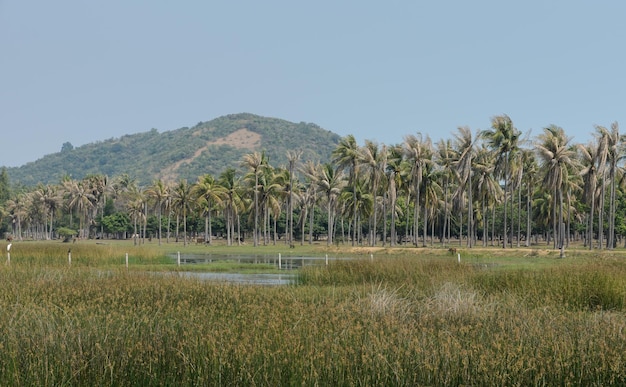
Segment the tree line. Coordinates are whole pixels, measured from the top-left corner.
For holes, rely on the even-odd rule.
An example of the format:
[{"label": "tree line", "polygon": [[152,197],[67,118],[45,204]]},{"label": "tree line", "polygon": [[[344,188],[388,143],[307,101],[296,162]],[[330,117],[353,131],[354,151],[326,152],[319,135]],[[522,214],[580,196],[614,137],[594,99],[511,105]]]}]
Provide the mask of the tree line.
[{"label": "tree line", "polygon": [[543,243],[561,251],[576,240],[590,249],[614,249],[626,234],[625,172],[623,162],[626,156],[625,137],[620,134],[617,122],[609,127],[596,126],[591,141],[576,145],[561,127],[549,125],[533,138],[524,137],[506,114],[492,117],[489,129],[472,131],[469,127],[459,127],[450,138],[435,142],[419,133],[406,136],[401,144],[387,145],[367,140],[360,146],[352,134],[342,138],[326,163],[302,160],[302,150],[287,151],[286,165],[272,166],[263,152],[251,152],[216,177],[205,173],[192,183],[184,179],[174,182],[157,179],[147,186],[139,186],[137,180],[126,174],[111,178],[102,174],[93,174],[77,180],[65,176],[58,184],[43,184],[30,188],[10,188],[5,169],[0,175],[0,214],[4,233],[18,239],[52,239],[70,235],[82,238],[135,238],[136,244],[154,237],[159,243],[182,240],[185,245],[193,238],[209,243],[217,237],[225,239],[228,245],[251,241],[254,245],[274,243],[301,244],[321,240],[329,245],[337,243],[373,246],[456,244],[465,247],[496,245],[503,248]]}]

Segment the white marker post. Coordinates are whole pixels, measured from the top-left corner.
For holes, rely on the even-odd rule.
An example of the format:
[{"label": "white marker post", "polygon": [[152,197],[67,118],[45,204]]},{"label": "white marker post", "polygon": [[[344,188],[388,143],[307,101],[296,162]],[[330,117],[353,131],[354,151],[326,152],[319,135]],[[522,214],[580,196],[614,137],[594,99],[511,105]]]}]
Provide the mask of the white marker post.
[{"label": "white marker post", "polygon": [[71,249],[68,249],[68,263],[70,267],[72,262],[71,255]]},{"label": "white marker post", "polygon": [[282,269],[282,258],[281,253],[278,253],[278,268],[279,270]]},{"label": "white marker post", "polygon": [[125,264],[128,271],[129,265],[128,252],[127,254],[126,252],[125,257]]},{"label": "white marker post", "polygon": [[180,252],[178,250],[177,255],[177,265],[180,266],[181,264]]},{"label": "white marker post", "polygon": [[328,254],[326,254],[325,257],[325,262],[326,266],[328,266],[328,262],[329,264],[328,259]]},{"label": "white marker post", "polygon": [[12,245],[10,242],[7,246],[7,265],[11,264],[10,263],[10,250]]}]

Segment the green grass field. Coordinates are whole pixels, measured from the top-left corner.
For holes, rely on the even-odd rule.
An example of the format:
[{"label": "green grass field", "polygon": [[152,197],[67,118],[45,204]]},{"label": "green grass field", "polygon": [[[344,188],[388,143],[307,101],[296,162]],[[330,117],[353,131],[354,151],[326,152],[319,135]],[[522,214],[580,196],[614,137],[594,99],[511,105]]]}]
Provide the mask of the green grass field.
[{"label": "green grass field", "polygon": [[[300,246],[290,249],[283,246],[242,247],[150,244],[135,246],[130,242],[105,242],[83,241],[73,244],[54,242],[13,242],[10,263],[0,265],[0,385],[75,385],[79,386],[108,385],[398,385],[623,385],[626,381],[626,250],[604,252],[570,249],[563,260],[551,249],[458,249],[462,261],[445,249]],[[176,251],[295,256],[323,256],[355,258],[299,270],[299,285],[279,286],[232,285],[158,274],[180,270],[168,256]],[[195,270],[238,271],[242,268],[202,265]],[[129,269],[125,267],[125,253],[129,253]],[[72,265],[68,261],[68,248],[72,255]]]}]

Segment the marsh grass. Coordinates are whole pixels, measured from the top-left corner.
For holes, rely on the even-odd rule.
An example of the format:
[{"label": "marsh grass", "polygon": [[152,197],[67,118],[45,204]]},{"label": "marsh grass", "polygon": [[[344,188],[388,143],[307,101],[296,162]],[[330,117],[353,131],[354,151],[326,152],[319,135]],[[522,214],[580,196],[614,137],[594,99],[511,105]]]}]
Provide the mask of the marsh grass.
[{"label": "marsh grass", "polygon": [[160,265],[172,262],[163,251],[153,247],[143,246],[134,246],[130,244],[123,245],[104,243],[79,243],[41,242],[14,242],[10,251],[11,264],[20,265],[27,265],[45,267],[60,267],[69,265],[69,257],[71,253],[71,265],[81,267],[100,267],[109,266],[113,267],[125,264],[126,254],[129,254],[129,265]]},{"label": "marsh grass", "polygon": [[[400,385],[623,385],[626,381],[626,320],[624,298],[626,291],[626,266],[619,257],[580,257],[564,260],[535,256],[538,266],[516,265],[508,259],[478,258],[460,264],[443,253],[430,256],[398,253],[372,260],[362,259],[332,262],[329,266],[307,267],[300,272],[302,285],[277,287],[220,284],[175,276],[154,276],[146,270],[125,270],[117,263],[127,246],[113,246],[109,252],[71,248],[76,264],[66,265],[67,244],[44,253],[25,250],[26,242],[12,253],[12,265],[0,265],[0,385],[134,385]],[[142,249],[128,252],[143,269],[159,265],[163,252]]]}]

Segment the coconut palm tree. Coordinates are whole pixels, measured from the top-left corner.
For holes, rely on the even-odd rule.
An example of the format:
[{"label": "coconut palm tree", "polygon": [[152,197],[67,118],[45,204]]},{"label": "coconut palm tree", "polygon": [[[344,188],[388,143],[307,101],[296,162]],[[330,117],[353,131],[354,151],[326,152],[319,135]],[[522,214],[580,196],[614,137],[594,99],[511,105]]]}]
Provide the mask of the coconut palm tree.
[{"label": "coconut palm tree", "polygon": [[[273,244],[276,245],[278,233],[277,226],[278,220],[282,211],[281,205],[284,188],[287,182],[283,168],[278,170],[269,166],[264,168],[259,180],[260,207],[264,221],[264,244],[266,245],[269,241],[269,230],[273,229]],[[274,223],[272,228],[270,224],[271,219]]]},{"label": "coconut palm tree", "polygon": [[46,239],[52,239],[53,219],[54,221],[55,212],[61,204],[62,199],[61,195],[56,186],[39,184],[36,190],[32,192],[33,196],[33,201],[40,204],[42,206],[44,219],[44,231]]},{"label": "coconut palm tree", "polygon": [[601,148],[597,137],[595,143],[582,144],[578,144],[579,158],[582,167],[579,173],[583,179],[583,195],[589,208],[587,223],[587,234],[585,243],[588,243],[588,248],[593,250],[593,231],[596,197],[596,193],[598,186],[598,179],[599,161]]},{"label": "coconut palm tree", "polygon": [[241,165],[249,169],[254,178],[253,194],[254,200],[254,236],[253,241],[254,247],[258,246],[258,229],[259,211],[258,188],[258,179],[266,160],[264,154],[257,152],[250,154],[244,155]]},{"label": "coconut palm tree", "polygon": [[183,216],[183,245],[186,246],[187,244],[187,215],[191,207],[193,201],[193,197],[191,191],[191,187],[188,183],[186,179],[181,179],[178,183],[174,188],[172,194],[173,201],[172,203],[177,212]]},{"label": "coconut palm tree", "polygon": [[523,167],[522,183],[526,189],[526,235],[525,246],[529,247],[531,242],[532,208],[532,197],[534,188],[537,182],[537,177],[538,167],[534,151],[527,149],[523,149],[521,156]]},{"label": "coconut palm tree", "polygon": [[503,235],[503,248],[506,248],[508,228],[507,227],[507,201],[512,192],[509,182],[511,171],[511,163],[514,153],[517,152],[521,133],[513,124],[512,120],[506,115],[492,117],[491,128],[482,132],[487,144],[491,150],[495,152],[496,158],[495,167],[496,165],[496,175],[504,181],[504,203],[503,226],[502,237]]},{"label": "coconut palm tree", "polygon": [[27,212],[28,199],[26,193],[21,192],[17,194],[12,198],[6,201],[5,206],[7,211],[11,217],[12,230],[12,234],[16,236],[19,240],[22,240],[22,224],[23,220],[26,216]]},{"label": "coconut palm tree", "polygon": [[[385,172],[383,160],[384,154],[377,143],[367,140],[366,139],[364,148],[361,148],[360,164],[365,167],[368,172],[370,190],[371,190],[375,203],[379,190],[380,184]],[[370,232],[369,237],[369,242],[370,246],[376,246],[377,236],[378,210],[378,206],[375,204],[369,220],[369,228]]]},{"label": "coconut palm tree", "polygon": [[475,152],[475,142],[479,136],[478,132],[474,139],[471,131],[468,127],[458,127],[458,133],[454,134],[455,151],[457,156],[454,164],[459,183],[458,189],[466,192],[468,206],[467,211],[468,239],[467,246],[472,248],[473,230],[473,210],[472,181],[473,167],[472,163]]},{"label": "coconut palm tree", "polygon": [[145,220],[146,216],[144,211],[145,207],[144,199],[141,192],[135,191],[132,199],[127,202],[127,207],[128,213],[131,218],[133,222],[133,241],[136,246],[139,243],[141,232],[138,232],[138,223],[143,224]]},{"label": "coconut palm tree", "polygon": [[453,176],[453,168],[455,160],[455,154],[451,140],[441,140],[437,143],[436,158],[436,162],[438,166],[442,170],[444,207],[443,213],[444,217],[442,234],[443,234],[442,242],[449,241],[450,239],[450,210],[451,206],[449,202],[449,192],[450,186]]},{"label": "coconut palm tree", "polygon": [[[110,180],[107,175],[101,174],[97,174],[95,175],[91,175],[87,177],[88,180],[92,189],[95,202],[93,206],[94,212],[93,220],[98,217],[98,212],[100,212],[100,216],[104,216],[104,208],[106,204],[107,196],[112,190],[112,187],[110,183]],[[104,225],[100,222],[100,233],[103,234],[104,232]]]},{"label": "coconut palm tree", "polygon": [[[239,218],[239,214],[242,207],[243,201],[241,196],[242,190],[239,180],[236,176],[236,170],[233,168],[228,168],[218,177],[218,182],[224,189],[225,193],[223,199],[223,203],[225,215],[227,232],[227,243],[230,247],[235,237],[235,221]],[[240,237],[237,237],[238,240],[240,244]]]},{"label": "coconut palm tree", "polygon": [[[564,257],[564,228],[562,224],[564,220],[563,211],[563,194],[569,175],[571,168],[576,164],[575,154],[573,150],[569,145],[570,138],[566,136],[563,129],[555,125],[552,125],[545,128],[543,133],[538,136],[538,142],[536,146],[539,156],[542,162],[542,168],[544,172],[544,184],[553,191],[555,207],[559,208],[556,218],[553,214],[553,229],[555,233],[555,248],[559,248],[561,257]],[[552,213],[556,215],[556,208]]]},{"label": "coconut palm tree", "polygon": [[502,192],[501,186],[495,177],[494,172],[495,168],[494,163],[494,153],[489,151],[483,144],[476,152],[474,159],[474,172],[476,176],[474,180],[476,194],[476,201],[481,204],[481,217],[483,220],[483,246],[486,246],[489,232],[489,217],[487,213],[488,208],[494,207],[501,196]]},{"label": "coconut palm tree", "polygon": [[287,153],[289,176],[289,204],[288,241],[289,245],[293,247],[293,223],[294,193],[294,189],[297,185],[297,183],[294,179],[294,172],[296,168],[296,164],[300,158],[302,154],[302,150],[292,151],[290,149]]},{"label": "coconut palm tree", "polygon": [[[434,225],[436,213],[440,207],[439,202],[439,197],[441,197],[442,191],[441,185],[438,183],[441,179],[441,171],[437,169],[435,165],[431,162],[426,164],[423,170],[422,179],[421,190],[423,194],[424,221],[423,224],[423,247],[426,247],[426,242],[429,218],[431,220],[431,224]],[[434,241],[434,236],[431,231],[431,246]]]},{"label": "coconut palm tree", "polygon": [[412,186],[412,190],[414,194],[414,201],[413,232],[414,238],[413,242],[416,246],[418,242],[419,215],[421,202],[420,199],[420,192],[424,170],[428,165],[432,164],[432,144],[429,137],[423,138],[420,132],[416,135],[409,135],[405,137],[404,146],[405,156],[407,161],[411,166],[410,182]]},{"label": "coconut palm tree", "polygon": [[624,157],[624,144],[619,132],[619,125],[615,121],[611,126],[610,130],[601,126],[596,126],[597,129],[604,141],[605,146],[603,150],[606,156],[606,177],[609,188],[609,228],[607,238],[607,248],[612,249],[615,247],[614,234],[615,236],[616,190],[616,184],[618,169],[618,164]]},{"label": "coconut palm tree", "polygon": [[83,180],[78,182],[72,180],[67,186],[69,189],[67,207],[78,211],[80,215],[79,228],[80,229],[79,236],[84,238],[88,237],[88,230],[84,229],[87,222],[88,214],[95,202],[95,198],[93,192],[89,186],[87,181]]},{"label": "coconut palm tree", "polygon": [[[348,209],[357,208],[356,217],[357,215],[357,222],[353,222],[354,224],[361,225],[361,219],[369,216],[373,209],[373,196],[367,189],[365,179],[357,177],[355,185],[349,186],[345,186],[340,196],[341,201],[345,206],[346,213],[344,214],[346,218],[351,219],[354,214]],[[357,242],[361,240],[360,235],[361,226],[359,227],[354,234]],[[351,200],[357,200],[356,206]],[[356,189],[356,194],[352,191]]]},{"label": "coconut palm tree", "polygon": [[158,244],[161,245],[162,235],[162,214],[163,208],[170,194],[168,185],[166,185],[161,179],[157,179],[153,181],[152,185],[147,188],[145,192],[146,196],[152,200],[157,211],[158,219]]},{"label": "coconut palm tree", "polygon": [[[309,244],[312,244],[313,240],[314,219],[315,209],[319,200],[319,189],[315,181],[316,172],[319,164],[316,164],[311,161],[308,161],[302,166],[300,171],[304,177],[305,181],[306,191],[305,196],[307,205],[305,210],[309,215],[309,229],[308,227],[309,235]],[[303,229],[303,235],[304,233],[304,227]]]},{"label": "coconut palm tree", "polygon": [[[348,185],[352,186],[353,195],[356,196],[356,190],[354,186],[356,183],[356,179],[358,172],[359,148],[353,135],[349,135],[342,138],[332,154],[333,158],[332,161],[337,167],[348,171]],[[353,197],[353,207],[352,211],[353,223],[353,229],[352,246],[354,246],[356,237],[357,201],[355,197]]]},{"label": "coconut palm tree", "polygon": [[398,213],[397,208],[397,200],[398,196],[397,194],[398,188],[401,184],[403,169],[406,170],[406,164],[403,158],[403,151],[400,145],[398,145],[388,148],[388,152],[386,168],[387,179],[389,184],[388,188],[389,196],[389,204],[391,213],[390,230],[390,246],[392,247],[396,246],[397,237],[396,228],[396,217]]},{"label": "coconut palm tree", "polygon": [[324,197],[327,208],[327,245],[329,246],[333,244],[334,226],[334,218],[337,201],[337,199],[341,192],[343,187],[343,175],[342,170],[333,168],[332,164],[327,163],[320,165],[316,176],[313,177],[315,183]]},{"label": "coconut palm tree", "polygon": [[202,175],[204,176],[199,177],[197,183],[192,188],[192,195],[197,198],[199,208],[202,208],[205,215],[205,241],[207,244],[211,244],[212,232],[212,224],[211,215],[214,210],[215,206],[221,204],[225,192],[223,187],[217,184],[213,176],[209,174]]}]

